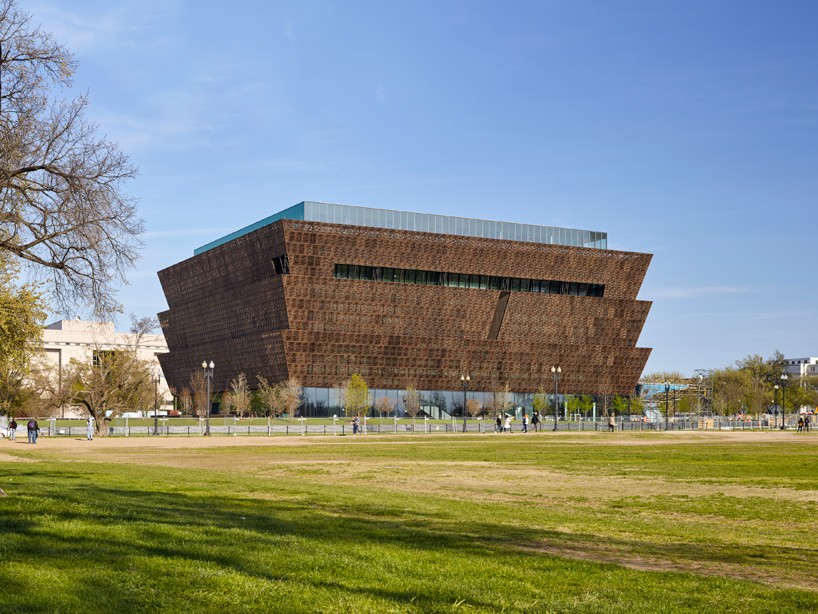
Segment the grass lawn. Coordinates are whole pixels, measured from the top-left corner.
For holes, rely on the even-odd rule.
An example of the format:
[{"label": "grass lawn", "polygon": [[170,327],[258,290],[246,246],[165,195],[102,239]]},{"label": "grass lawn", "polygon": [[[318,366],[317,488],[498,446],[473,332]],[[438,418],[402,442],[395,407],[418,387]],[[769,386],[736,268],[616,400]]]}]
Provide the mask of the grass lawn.
[{"label": "grass lawn", "polygon": [[38,446],[0,441],[0,544],[0,611],[27,612],[497,612],[818,612],[818,551],[814,529],[818,514],[818,435],[790,433],[703,433],[619,433],[272,438],[40,439]]}]

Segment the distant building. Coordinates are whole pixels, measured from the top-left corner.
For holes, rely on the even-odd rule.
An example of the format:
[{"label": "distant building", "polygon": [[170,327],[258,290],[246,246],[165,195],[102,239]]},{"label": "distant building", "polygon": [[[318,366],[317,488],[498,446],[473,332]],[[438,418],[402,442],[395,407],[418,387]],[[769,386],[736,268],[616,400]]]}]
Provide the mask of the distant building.
[{"label": "distant building", "polygon": [[306,415],[333,415],[338,409],[337,386],[356,372],[366,380],[374,398],[387,395],[401,407],[402,391],[411,384],[438,408],[462,406],[461,376],[469,375],[468,395],[477,398],[507,386],[522,406],[538,389],[553,390],[552,366],[561,366],[560,393],[632,394],[651,351],[636,344],[652,303],[636,299],[652,255],[609,250],[604,232],[310,202],[303,202],[195,250],[193,257],[158,272],[169,309],[159,316],[171,352],[159,356],[171,385],[180,388],[205,361],[215,361],[214,390],[222,390],[242,371],[254,387],[257,374],[275,382],[296,376],[304,386]]},{"label": "distant building", "polygon": [[818,375],[818,358],[814,357],[808,357],[804,358],[784,358],[784,372],[789,376],[799,378]]},{"label": "distant building", "polygon": [[94,360],[95,352],[132,348],[136,346],[137,356],[150,364],[150,368],[156,373],[160,374],[160,383],[158,388],[160,407],[167,402],[170,397],[167,381],[162,374],[158,356],[169,351],[163,334],[143,334],[137,344],[137,335],[130,333],[116,332],[113,322],[95,322],[76,319],[74,320],[60,320],[46,326],[43,332],[43,347],[46,363],[52,366],[58,378],[58,385],[62,388],[64,371],[71,360],[90,363]]}]

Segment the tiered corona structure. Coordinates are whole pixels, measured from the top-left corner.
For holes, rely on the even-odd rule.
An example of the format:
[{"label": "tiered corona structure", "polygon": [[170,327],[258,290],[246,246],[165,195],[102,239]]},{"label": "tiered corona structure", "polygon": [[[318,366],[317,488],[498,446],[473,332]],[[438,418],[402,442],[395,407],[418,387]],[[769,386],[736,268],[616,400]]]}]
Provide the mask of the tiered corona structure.
[{"label": "tiered corona structure", "polygon": [[551,389],[550,367],[561,366],[560,393],[631,394],[648,358],[650,349],[635,347],[651,305],[637,298],[651,255],[608,250],[605,233],[305,202],[199,249],[192,258],[158,272],[169,308],[159,316],[170,352],[159,357],[170,385],[181,390],[204,359],[215,361],[214,386],[219,389],[242,371],[253,385],[258,374],[273,382],[296,376],[318,409],[333,404],[327,393],[357,371],[373,390],[400,391],[410,385],[425,392],[458,390],[462,373],[470,374],[470,391],[492,391],[502,387],[519,394]]}]

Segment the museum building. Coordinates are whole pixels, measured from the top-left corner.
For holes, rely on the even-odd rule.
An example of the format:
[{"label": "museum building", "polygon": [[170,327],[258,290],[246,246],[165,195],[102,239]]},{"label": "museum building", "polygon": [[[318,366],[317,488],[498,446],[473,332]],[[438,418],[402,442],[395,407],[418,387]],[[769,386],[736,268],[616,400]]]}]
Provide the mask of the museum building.
[{"label": "museum building", "polygon": [[610,250],[603,232],[397,211],[305,201],[197,249],[193,257],[158,272],[169,309],[158,315],[170,352],[158,356],[170,385],[180,391],[204,361],[214,361],[213,390],[222,390],[241,372],[254,387],[258,374],[273,382],[296,376],[304,386],[306,415],[338,414],[337,387],[356,372],[369,384],[372,399],[387,395],[401,405],[401,392],[411,385],[419,391],[441,416],[462,404],[461,376],[469,375],[468,394],[482,400],[495,391],[509,389],[522,403],[538,390],[553,392],[551,366],[560,366],[559,394],[630,394],[635,388],[651,349],[635,347],[652,303],[636,299],[652,255]]}]

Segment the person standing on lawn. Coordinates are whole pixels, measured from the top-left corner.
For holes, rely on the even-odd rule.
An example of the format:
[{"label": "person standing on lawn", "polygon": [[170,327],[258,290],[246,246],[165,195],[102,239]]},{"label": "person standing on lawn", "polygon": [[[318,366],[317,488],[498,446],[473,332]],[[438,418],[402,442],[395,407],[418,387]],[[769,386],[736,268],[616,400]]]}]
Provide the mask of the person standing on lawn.
[{"label": "person standing on lawn", "polygon": [[36,444],[39,430],[39,426],[36,418],[31,418],[28,422],[27,426],[28,442],[30,444]]}]

